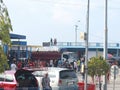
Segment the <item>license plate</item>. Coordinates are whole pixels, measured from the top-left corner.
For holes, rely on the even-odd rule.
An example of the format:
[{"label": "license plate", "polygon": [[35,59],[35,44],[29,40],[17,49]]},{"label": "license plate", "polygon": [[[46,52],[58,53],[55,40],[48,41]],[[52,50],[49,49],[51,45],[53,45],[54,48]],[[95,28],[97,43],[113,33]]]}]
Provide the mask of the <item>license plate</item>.
[{"label": "license plate", "polygon": [[68,85],[72,85],[74,83],[72,82],[68,82]]}]

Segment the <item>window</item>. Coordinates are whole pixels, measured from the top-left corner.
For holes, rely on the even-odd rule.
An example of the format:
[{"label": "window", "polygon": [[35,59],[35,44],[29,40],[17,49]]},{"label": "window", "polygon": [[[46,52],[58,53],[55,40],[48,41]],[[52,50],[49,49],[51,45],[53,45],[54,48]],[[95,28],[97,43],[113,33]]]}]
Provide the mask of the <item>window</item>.
[{"label": "window", "polygon": [[8,82],[13,82],[14,80],[13,76],[11,75],[5,75],[5,81]]},{"label": "window", "polygon": [[4,74],[0,74],[0,81],[4,81]]},{"label": "window", "polygon": [[68,79],[73,78],[77,78],[77,77],[76,73],[72,70],[62,70],[64,71],[60,71],[60,79]]}]

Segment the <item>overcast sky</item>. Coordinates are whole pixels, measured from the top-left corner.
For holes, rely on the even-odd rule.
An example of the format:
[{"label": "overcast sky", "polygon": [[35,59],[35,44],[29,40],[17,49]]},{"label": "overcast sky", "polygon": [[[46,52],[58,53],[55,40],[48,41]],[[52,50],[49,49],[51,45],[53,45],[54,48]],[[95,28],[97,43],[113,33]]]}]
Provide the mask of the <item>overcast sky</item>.
[{"label": "overcast sky", "polygon": [[[80,40],[80,32],[86,32],[86,24],[87,0],[3,0],[5,4],[7,7],[11,20],[13,28],[13,32],[10,32],[17,34],[26,35],[27,39],[28,45],[42,45],[42,42],[46,42],[50,41],[50,38],[56,38],[58,42],[75,42],[75,25],[78,25],[77,36],[77,41],[79,42],[83,42],[83,40]],[[103,42],[104,40],[104,14],[105,0],[90,0],[90,18],[89,37],[89,42]],[[108,41],[114,43],[119,43],[120,41],[120,15],[120,0],[108,0]]]}]

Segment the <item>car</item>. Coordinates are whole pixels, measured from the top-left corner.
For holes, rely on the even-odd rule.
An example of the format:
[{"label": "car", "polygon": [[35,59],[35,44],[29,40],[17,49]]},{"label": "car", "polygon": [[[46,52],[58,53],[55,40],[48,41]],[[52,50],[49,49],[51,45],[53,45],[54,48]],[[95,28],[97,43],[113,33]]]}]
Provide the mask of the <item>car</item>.
[{"label": "car", "polygon": [[17,82],[14,75],[15,73],[15,71],[9,70],[4,71],[6,72],[0,73],[0,90],[16,90],[17,84]]},{"label": "car", "polygon": [[40,90],[42,89],[42,84],[41,83],[43,76],[44,78],[45,73],[48,73],[48,75],[50,78],[50,84],[52,88],[52,90],[68,90],[66,89],[71,90],[78,90],[78,79],[76,74],[74,70],[69,69],[65,68],[51,67],[46,67],[48,68],[40,69],[34,69],[34,72],[31,74],[35,75],[35,76],[39,82],[39,84]]},{"label": "car", "polygon": [[33,72],[26,69],[20,69],[15,72],[15,77],[18,84],[17,86],[17,90],[22,90],[20,89],[25,90],[27,89],[28,90],[39,90],[39,86],[38,82],[36,78],[32,73]]},{"label": "car", "polygon": [[0,73],[0,90],[25,90],[23,89],[32,90],[39,90],[37,78],[36,80],[35,76],[31,73],[33,72],[24,69],[20,69],[16,71],[12,70],[7,70],[2,73]]}]

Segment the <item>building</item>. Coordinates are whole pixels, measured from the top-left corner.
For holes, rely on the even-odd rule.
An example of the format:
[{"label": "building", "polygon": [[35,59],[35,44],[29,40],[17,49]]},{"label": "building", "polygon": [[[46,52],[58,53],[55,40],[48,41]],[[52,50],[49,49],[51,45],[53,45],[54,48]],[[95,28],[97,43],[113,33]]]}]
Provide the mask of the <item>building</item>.
[{"label": "building", "polygon": [[[16,58],[18,60],[29,59],[27,58],[31,59],[34,51],[34,53],[38,51],[39,51],[41,55],[42,52],[45,52],[46,55],[46,52],[50,52],[53,51],[62,53],[65,52],[74,52],[76,53],[78,57],[77,59],[84,56],[85,54],[85,42],[57,42],[54,44],[50,44],[50,42],[43,42],[43,45],[42,46],[36,45],[32,46],[34,45],[27,45],[26,37],[25,35],[11,34],[10,33],[10,37],[12,42],[12,47],[5,47],[4,50],[6,53],[10,58],[11,59]],[[88,58],[93,57],[91,56],[96,56],[103,55],[103,43],[95,42],[91,42],[89,43],[88,52]],[[110,54],[114,56],[120,56],[120,44],[118,43],[108,43],[108,54]],[[60,56],[60,54],[56,54],[57,56],[53,56],[59,58],[57,57]],[[49,55],[53,55],[51,54],[47,55],[51,57],[53,57]],[[44,56],[43,54],[42,59],[43,58],[46,59],[43,56]],[[41,56],[40,56],[36,56],[40,58],[41,58]],[[48,56],[47,60],[50,58]]]},{"label": "building", "polygon": [[[47,44],[44,43],[48,43],[49,42],[44,42],[43,46],[44,48],[44,44],[45,46],[46,47],[57,47],[58,48],[60,52],[67,52],[65,51],[70,52],[74,52],[78,53],[78,56],[81,57],[85,55],[85,42],[76,42],[78,43],[74,42],[57,42],[56,45],[50,46],[46,46]],[[103,45],[103,43],[95,42],[89,42],[88,51],[88,58],[93,57],[91,56],[96,56],[101,55],[102,57],[104,48]],[[108,54],[110,54],[117,57],[120,56],[120,43],[108,43]]]}]

